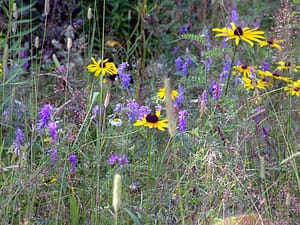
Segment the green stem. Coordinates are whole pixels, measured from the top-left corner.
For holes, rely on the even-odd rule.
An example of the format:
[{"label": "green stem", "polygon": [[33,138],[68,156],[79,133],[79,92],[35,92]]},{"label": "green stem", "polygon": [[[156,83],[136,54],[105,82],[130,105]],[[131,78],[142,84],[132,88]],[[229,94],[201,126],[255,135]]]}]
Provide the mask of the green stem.
[{"label": "green stem", "polygon": [[230,65],[230,69],[228,74],[226,86],[225,91],[225,96],[227,95],[229,84],[231,76],[232,67],[235,60],[236,53],[237,49],[238,46],[236,44],[234,51],[232,60]]},{"label": "green stem", "polygon": [[149,215],[150,215],[149,208],[149,204],[150,192],[149,194],[151,187],[150,189],[151,175],[151,157],[152,143],[153,135],[152,130],[149,129],[148,132],[148,136],[149,138],[147,140],[148,156],[147,161],[147,173],[146,190],[146,202],[145,211],[147,214],[146,220],[146,224],[148,224],[150,218]]}]

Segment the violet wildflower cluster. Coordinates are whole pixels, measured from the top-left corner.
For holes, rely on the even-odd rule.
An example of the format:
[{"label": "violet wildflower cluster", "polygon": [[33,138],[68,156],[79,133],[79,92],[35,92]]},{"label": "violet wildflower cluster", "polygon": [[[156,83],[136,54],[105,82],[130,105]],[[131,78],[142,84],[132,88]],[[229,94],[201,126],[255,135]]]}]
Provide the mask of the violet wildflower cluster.
[{"label": "violet wildflower cluster", "polygon": [[122,83],[123,88],[126,89],[129,87],[131,80],[131,76],[130,74],[125,72],[126,68],[130,65],[126,62],[124,62],[120,64],[118,68],[118,73]]},{"label": "violet wildflower cluster", "polygon": [[211,83],[209,90],[214,99],[217,100],[219,99],[222,93],[222,89],[223,90],[219,83],[217,81],[213,80]]},{"label": "violet wildflower cluster", "polygon": [[15,138],[13,143],[14,149],[14,153],[18,155],[20,154],[20,148],[23,143],[25,139],[25,137],[23,131],[19,128],[17,128],[15,134]]},{"label": "violet wildflower cluster", "polygon": [[183,59],[179,56],[175,61],[175,65],[176,69],[177,72],[181,72],[183,77],[187,77],[188,73],[188,67],[192,65],[193,64],[193,60],[188,56],[185,61],[184,63]]},{"label": "violet wildflower cluster", "polygon": [[77,160],[77,156],[73,153],[72,152],[69,156],[69,161],[71,165],[71,169],[72,173],[74,173],[76,169]]},{"label": "violet wildflower cluster", "polygon": [[126,154],[120,155],[117,153],[112,154],[109,158],[109,164],[112,166],[116,164],[117,163],[121,166],[123,166],[129,163],[128,159],[127,161],[127,156]]},{"label": "violet wildflower cluster", "polygon": [[184,110],[182,110],[178,112],[178,129],[180,133],[181,133],[185,132],[187,128],[187,124],[185,116],[189,115],[188,111]]}]

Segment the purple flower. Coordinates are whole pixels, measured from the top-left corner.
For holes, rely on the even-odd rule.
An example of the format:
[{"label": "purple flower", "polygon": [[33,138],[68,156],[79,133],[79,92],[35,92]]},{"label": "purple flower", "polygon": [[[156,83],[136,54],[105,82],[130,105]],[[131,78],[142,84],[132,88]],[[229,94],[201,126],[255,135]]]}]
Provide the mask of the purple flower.
[{"label": "purple flower", "polygon": [[180,71],[182,67],[183,61],[181,57],[180,56],[176,58],[178,59],[175,60],[175,63],[176,71]]},{"label": "purple flower", "polygon": [[121,79],[123,88],[126,89],[129,87],[131,79],[131,75],[125,72],[126,68],[130,65],[126,62],[124,62],[120,64],[118,68],[118,72],[119,76]]},{"label": "purple flower", "polygon": [[179,94],[177,98],[176,98],[174,102],[174,106],[178,108],[180,107],[184,100],[184,88],[182,84],[179,84],[178,86],[178,90]]},{"label": "purple flower", "polygon": [[150,112],[151,114],[151,109],[147,106],[142,106],[139,108],[138,119],[142,119],[144,116],[149,114]]},{"label": "purple flower", "polygon": [[112,154],[109,158],[109,163],[110,165],[114,165],[118,160],[119,159],[119,155],[116,153]]},{"label": "purple flower", "polygon": [[120,103],[116,104],[116,105],[113,111],[115,112],[113,113],[120,113],[122,110],[124,106],[122,103]]},{"label": "purple flower", "polygon": [[217,100],[220,98],[222,91],[222,89],[218,82],[217,83],[214,79],[211,83],[210,88],[210,90],[209,88],[211,94],[212,94],[214,99]]},{"label": "purple flower", "polygon": [[174,47],[173,49],[173,53],[176,54],[177,54],[178,50],[178,47]]},{"label": "purple flower", "polygon": [[186,121],[185,116],[189,114],[188,113],[186,110],[182,110],[178,112],[178,128],[180,133],[182,133],[186,131],[187,125]]},{"label": "purple flower", "polygon": [[269,71],[269,63],[265,61],[263,63],[263,70],[265,71]]},{"label": "purple flower", "polygon": [[139,104],[133,99],[132,99],[128,101],[126,108],[127,108],[131,111],[128,114],[129,121],[132,123],[133,122],[136,120],[139,114]]},{"label": "purple flower", "polygon": [[51,144],[55,144],[57,140],[57,125],[55,121],[51,122],[48,123],[49,135],[51,138]]},{"label": "purple flower", "polygon": [[69,157],[69,161],[71,165],[71,169],[72,173],[74,173],[76,169],[77,158],[75,154],[73,153],[71,153]]},{"label": "purple flower", "polygon": [[235,23],[236,25],[238,22],[238,14],[236,9],[232,9],[231,14],[231,21]]},{"label": "purple flower", "polygon": [[219,81],[220,83],[224,83],[224,79],[225,79],[227,78],[229,74],[231,61],[227,60],[226,60],[224,64],[222,73],[220,75]]},{"label": "purple flower", "polygon": [[187,77],[188,72],[187,69],[187,63],[184,63],[182,67],[182,73],[183,77]]},{"label": "purple flower", "polygon": [[184,24],[186,25],[180,26],[179,31],[180,35],[184,34],[188,32],[189,24]]},{"label": "purple flower", "polygon": [[186,59],[186,63],[189,67],[190,66],[193,64],[193,61],[191,57],[189,55]]},{"label": "purple flower", "polygon": [[15,134],[15,139],[13,143],[14,147],[14,154],[15,152],[18,156],[20,153],[20,148],[23,143],[25,139],[25,137],[23,131],[19,128],[17,128]]},{"label": "purple flower", "polygon": [[205,90],[204,90],[201,96],[201,100],[203,101],[203,104],[207,105],[208,99],[207,91]]},{"label": "purple flower", "polygon": [[38,127],[38,131],[41,132],[41,131],[48,123],[50,119],[52,107],[50,104],[46,104],[41,110],[39,113],[40,121],[39,119]]},{"label": "purple flower", "polygon": [[49,149],[48,152],[51,156],[51,162],[53,166],[54,166],[57,160],[57,153],[58,155],[57,149]]},{"label": "purple flower", "polygon": [[118,157],[118,161],[119,165],[123,166],[124,165],[128,164],[129,162],[127,159],[127,158],[126,154],[122,154],[124,155]]},{"label": "purple flower", "polygon": [[267,127],[263,127],[265,128],[262,128],[261,134],[263,138],[267,137],[269,134],[269,129]]}]

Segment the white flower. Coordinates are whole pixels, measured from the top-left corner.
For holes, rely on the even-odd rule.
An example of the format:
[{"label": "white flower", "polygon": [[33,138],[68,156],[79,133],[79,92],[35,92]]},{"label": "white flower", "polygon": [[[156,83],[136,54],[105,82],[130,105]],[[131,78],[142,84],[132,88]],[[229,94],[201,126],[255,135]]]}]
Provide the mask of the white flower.
[{"label": "white flower", "polygon": [[114,126],[118,127],[122,125],[122,120],[119,118],[115,118],[110,121],[110,122],[112,126]]}]

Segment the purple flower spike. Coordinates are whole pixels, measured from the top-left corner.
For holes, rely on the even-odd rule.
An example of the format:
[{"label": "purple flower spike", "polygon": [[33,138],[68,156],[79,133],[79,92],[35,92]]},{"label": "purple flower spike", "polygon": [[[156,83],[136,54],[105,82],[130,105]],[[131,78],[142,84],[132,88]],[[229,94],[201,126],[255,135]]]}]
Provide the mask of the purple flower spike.
[{"label": "purple flower spike", "polygon": [[18,127],[15,133],[15,139],[13,143],[14,147],[14,154],[15,152],[18,156],[20,153],[20,148],[23,143],[25,139],[25,137],[23,131],[19,128]]},{"label": "purple flower spike", "polygon": [[55,121],[54,122],[50,122],[48,123],[49,135],[51,138],[51,144],[55,144],[57,140],[57,125]]},{"label": "purple flower spike", "polygon": [[57,158],[57,153],[58,155],[57,149],[49,149],[48,152],[49,153],[51,158],[51,162],[53,166],[56,164]]},{"label": "purple flower spike", "polygon": [[38,127],[38,131],[41,132],[41,131],[48,123],[50,119],[52,106],[50,104],[46,104],[41,110],[39,113],[40,121],[39,119]]},{"label": "purple flower spike", "polygon": [[118,163],[122,166],[127,164],[130,162],[127,160],[127,156],[128,155],[124,154],[123,155],[118,157]]},{"label": "purple flower spike", "polygon": [[187,127],[187,123],[185,117],[185,116],[189,114],[188,113],[186,110],[182,110],[178,112],[178,128],[180,133],[181,133],[185,132]]},{"label": "purple flower spike", "polygon": [[175,63],[176,71],[180,71],[182,67],[183,63],[183,61],[181,57],[180,56],[176,58],[178,59],[175,60]]},{"label": "purple flower spike", "polygon": [[118,160],[119,159],[119,155],[116,153],[112,154],[109,158],[109,163],[110,165],[114,165]]},{"label": "purple flower spike", "polygon": [[71,169],[72,173],[74,173],[76,169],[77,159],[76,155],[74,153],[70,153],[72,154],[69,156],[69,161],[71,164]]}]

